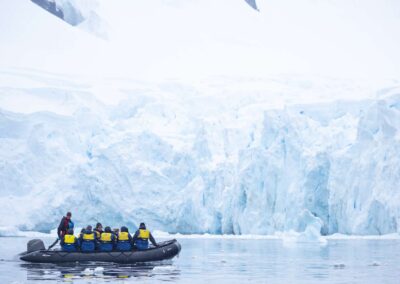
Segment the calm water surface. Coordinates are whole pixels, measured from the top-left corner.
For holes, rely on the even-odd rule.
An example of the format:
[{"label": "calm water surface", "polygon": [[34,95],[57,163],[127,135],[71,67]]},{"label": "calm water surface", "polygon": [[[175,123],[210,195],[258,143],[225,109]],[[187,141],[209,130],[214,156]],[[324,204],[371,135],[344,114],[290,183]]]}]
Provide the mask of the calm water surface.
[{"label": "calm water surface", "polygon": [[[58,282],[75,283],[93,283],[106,282],[129,283],[158,283],[162,282],[183,283],[324,283],[400,283],[400,240],[330,240],[327,245],[322,246],[318,244],[308,243],[286,243],[280,240],[201,239],[180,239],[182,250],[179,257],[171,261],[142,265],[124,265],[101,263],[77,263],[60,265],[44,264],[30,264],[19,261],[16,255],[20,252],[25,250],[28,239],[24,238],[0,238],[0,283],[54,283]],[[51,243],[53,239],[45,239],[46,246]]]}]

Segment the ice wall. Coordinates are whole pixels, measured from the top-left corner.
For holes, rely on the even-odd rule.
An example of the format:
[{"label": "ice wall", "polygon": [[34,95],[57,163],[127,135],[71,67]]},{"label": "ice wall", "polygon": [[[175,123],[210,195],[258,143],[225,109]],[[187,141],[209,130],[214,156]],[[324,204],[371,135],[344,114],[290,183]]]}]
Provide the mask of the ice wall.
[{"label": "ice wall", "polygon": [[[202,96],[170,97],[170,91],[183,89],[176,86],[162,86],[166,94],[155,94],[150,91],[133,90],[129,99],[115,106],[105,105],[90,96],[83,100],[84,94],[64,97],[60,103],[62,107],[75,107],[75,111],[64,115],[42,111],[25,114],[2,110],[0,117],[0,214],[7,217],[0,219],[0,226],[16,226],[21,229],[34,230],[48,230],[54,228],[61,215],[70,209],[78,226],[100,221],[106,224],[135,226],[143,220],[157,230],[186,233],[273,234],[278,231],[305,231],[310,224],[321,224],[321,233],[378,234],[398,232],[400,213],[400,158],[399,154],[400,96],[397,88],[376,99],[287,106],[283,108],[266,107],[252,98],[246,102],[240,97],[232,97],[230,102],[220,98],[211,103]],[[48,96],[48,100],[57,100],[58,96]]]}]

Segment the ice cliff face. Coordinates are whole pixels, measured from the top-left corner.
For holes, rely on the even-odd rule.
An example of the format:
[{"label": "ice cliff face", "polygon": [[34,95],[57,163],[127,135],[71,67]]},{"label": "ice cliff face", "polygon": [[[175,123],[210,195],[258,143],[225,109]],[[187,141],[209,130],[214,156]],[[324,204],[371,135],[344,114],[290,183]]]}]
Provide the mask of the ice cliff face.
[{"label": "ice cliff face", "polygon": [[[378,234],[397,232],[400,219],[400,159],[399,152],[400,100],[399,89],[388,90],[377,99],[288,106],[284,108],[265,106],[253,97],[245,101],[239,96],[229,100],[192,95],[180,97],[171,95],[172,90],[197,94],[177,85],[161,85],[164,94],[145,89],[127,90],[131,97],[115,106],[105,105],[86,93],[76,93],[63,96],[51,89],[42,89],[40,94],[48,93],[46,109],[52,104],[72,111],[63,115],[42,111],[25,114],[2,110],[0,118],[0,198],[2,219],[0,226],[17,225],[20,229],[45,230],[54,228],[59,218],[68,210],[73,211],[75,222],[80,226],[100,221],[106,224],[135,226],[141,221],[145,221],[153,228],[170,232],[195,233],[264,234],[290,230],[303,231],[311,224],[320,224],[321,233]],[[7,108],[6,94],[11,90],[2,88],[3,96],[2,105]]]}]

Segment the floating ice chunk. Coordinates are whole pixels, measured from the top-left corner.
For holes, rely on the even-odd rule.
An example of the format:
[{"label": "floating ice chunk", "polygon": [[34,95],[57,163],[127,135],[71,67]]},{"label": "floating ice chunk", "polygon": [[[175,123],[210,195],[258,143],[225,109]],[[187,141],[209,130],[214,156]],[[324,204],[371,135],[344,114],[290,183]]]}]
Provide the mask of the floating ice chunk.
[{"label": "floating ice chunk", "polygon": [[326,238],[322,237],[320,232],[322,227],[323,222],[319,218],[314,216],[307,210],[303,210],[302,216],[299,219],[301,224],[306,226],[304,232],[299,232],[291,231],[287,233],[282,233],[282,239],[286,245],[293,243],[306,243],[310,242],[314,243],[315,242],[326,246],[327,242]]},{"label": "floating ice chunk", "polygon": [[302,218],[301,219],[307,224],[305,229],[304,232],[300,233],[298,239],[298,241],[303,242],[314,242],[327,243],[326,239],[321,236],[321,230],[323,225],[323,221],[319,218],[311,214],[309,210],[303,210]]},{"label": "floating ice chunk", "polygon": [[96,267],[94,270],[94,274],[103,274],[104,270],[104,268],[102,267]]},{"label": "floating ice chunk", "polygon": [[82,274],[87,276],[92,275],[94,275],[94,270],[90,268],[86,268],[82,273]]},{"label": "floating ice chunk", "polygon": [[309,224],[306,228],[306,230],[302,233],[300,233],[297,239],[298,242],[317,242],[321,244],[327,244],[327,239],[322,236],[321,236],[320,232],[321,228],[320,224],[316,223],[312,224]]},{"label": "floating ice chunk", "polygon": [[154,272],[172,271],[177,269],[177,267],[172,265],[167,265],[163,266],[155,266],[153,269]]}]

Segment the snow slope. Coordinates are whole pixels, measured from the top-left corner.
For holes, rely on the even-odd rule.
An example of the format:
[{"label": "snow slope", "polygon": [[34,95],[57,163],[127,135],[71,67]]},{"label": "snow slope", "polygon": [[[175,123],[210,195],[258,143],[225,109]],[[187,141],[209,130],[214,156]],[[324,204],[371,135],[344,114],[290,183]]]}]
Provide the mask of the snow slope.
[{"label": "snow slope", "polygon": [[319,76],[374,78],[396,78],[400,72],[400,56],[397,51],[400,39],[396,36],[399,32],[400,20],[400,3],[395,0],[368,0],[360,2],[355,0],[297,1],[290,0],[278,1],[259,1],[260,13],[252,9],[242,0],[199,1],[169,0],[135,1],[126,0],[104,1],[73,1],[79,3],[90,3],[81,6],[85,14],[89,13],[92,2],[94,12],[107,23],[107,40],[98,39],[61,21],[29,1],[17,0],[1,2],[0,57],[2,66],[40,69],[46,71],[98,77],[108,76],[151,80],[170,78],[189,80],[216,75],[245,76],[262,76],[285,73]]},{"label": "snow slope", "polygon": [[[315,237],[315,232],[326,234],[383,234],[399,232],[400,212],[399,173],[400,106],[398,37],[391,36],[399,30],[398,4],[394,1],[304,1],[300,4],[292,1],[258,1],[261,13],[251,10],[244,1],[111,1],[102,1],[96,11],[110,26],[109,40],[103,40],[70,26],[26,0],[0,2],[0,215],[0,227],[45,231],[53,229],[66,210],[71,210],[78,227],[98,221],[115,226],[126,224],[133,228],[143,220],[152,228],[172,233],[263,234],[294,230]],[[328,74],[348,79],[333,79]]]}]

